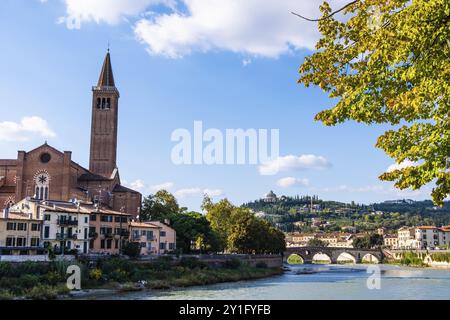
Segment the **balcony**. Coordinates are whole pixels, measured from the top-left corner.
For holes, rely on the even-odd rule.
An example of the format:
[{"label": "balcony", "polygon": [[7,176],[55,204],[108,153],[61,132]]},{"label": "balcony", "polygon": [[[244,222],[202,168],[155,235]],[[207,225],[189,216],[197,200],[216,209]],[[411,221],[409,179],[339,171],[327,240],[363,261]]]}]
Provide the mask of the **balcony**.
[{"label": "balcony", "polygon": [[64,240],[68,238],[68,235],[67,234],[57,233],[55,238],[57,239],[55,240]]},{"label": "balcony", "polygon": [[59,219],[58,218],[57,224],[63,226],[78,226],[78,220]]},{"label": "balcony", "polygon": [[114,236],[114,234],[112,233],[108,233],[104,234],[104,237],[108,239],[112,239]]}]

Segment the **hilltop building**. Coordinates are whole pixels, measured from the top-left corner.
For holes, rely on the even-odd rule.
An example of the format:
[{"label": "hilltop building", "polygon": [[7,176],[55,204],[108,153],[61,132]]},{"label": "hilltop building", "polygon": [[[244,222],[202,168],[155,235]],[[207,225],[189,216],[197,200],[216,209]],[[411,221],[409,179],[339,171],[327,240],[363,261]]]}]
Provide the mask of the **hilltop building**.
[{"label": "hilltop building", "polygon": [[277,196],[272,190],[268,193],[267,193],[263,199],[264,202],[270,203],[277,202],[278,200]]}]

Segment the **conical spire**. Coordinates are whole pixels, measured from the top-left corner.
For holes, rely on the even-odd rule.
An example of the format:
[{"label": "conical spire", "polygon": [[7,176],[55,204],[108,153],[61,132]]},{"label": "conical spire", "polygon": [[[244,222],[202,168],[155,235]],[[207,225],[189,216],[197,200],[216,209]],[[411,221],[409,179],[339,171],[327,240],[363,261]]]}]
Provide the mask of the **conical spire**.
[{"label": "conical spire", "polygon": [[100,87],[106,86],[111,87],[115,87],[114,77],[113,74],[109,49],[108,50],[103,65],[97,86]]}]

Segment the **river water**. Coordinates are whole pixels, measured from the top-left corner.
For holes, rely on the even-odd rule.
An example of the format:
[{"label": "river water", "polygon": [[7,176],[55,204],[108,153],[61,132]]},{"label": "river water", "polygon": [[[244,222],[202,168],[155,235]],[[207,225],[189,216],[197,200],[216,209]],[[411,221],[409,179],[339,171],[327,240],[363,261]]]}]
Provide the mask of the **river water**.
[{"label": "river water", "polygon": [[[289,266],[290,270],[279,276],[253,281],[246,281],[164,291],[152,291],[128,293],[111,296],[96,297],[100,299],[127,299],[140,300],[159,299],[240,300],[279,300],[302,299],[310,300],[325,299],[339,300],[378,299],[384,300],[397,299],[450,299],[450,270],[442,270],[404,267],[389,265],[379,265],[381,278],[376,278],[378,271],[372,272],[368,265],[300,265],[298,266]],[[369,289],[367,282],[375,289]],[[379,284],[380,289],[376,289]]]}]

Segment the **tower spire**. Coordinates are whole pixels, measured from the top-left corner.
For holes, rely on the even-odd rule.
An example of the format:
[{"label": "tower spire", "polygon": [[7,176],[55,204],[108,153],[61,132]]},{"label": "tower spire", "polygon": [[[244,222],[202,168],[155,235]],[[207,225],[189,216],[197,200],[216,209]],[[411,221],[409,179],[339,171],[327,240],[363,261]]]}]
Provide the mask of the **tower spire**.
[{"label": "tower spire", "polygon": [[100,75],[97,86],[100,87],[115,87],[115,83],[111,64],[111,60],[109,46],[108,44],[108,48],[106,56],[104,60],[104,61]]},{"label": "tower spire", "polygon": [[89,170],[93,173],[109,178],[111,177],[117,167],[116,163],[117,143],[118,119],[118,104],[120,95],[115,85],[111,63],[110,53],[107,52],[102,68],[98,84],[92,88],[93,92],[92,117],[91,128],[91,140],[90,155]]}]

